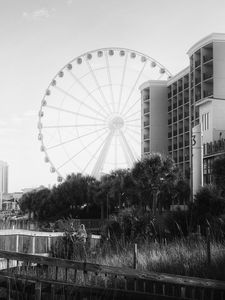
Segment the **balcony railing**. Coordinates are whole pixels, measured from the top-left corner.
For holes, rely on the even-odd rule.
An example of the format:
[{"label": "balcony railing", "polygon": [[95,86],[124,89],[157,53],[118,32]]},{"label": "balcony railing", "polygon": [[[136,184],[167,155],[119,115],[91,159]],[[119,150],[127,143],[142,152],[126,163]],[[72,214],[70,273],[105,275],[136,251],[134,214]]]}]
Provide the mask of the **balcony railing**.
[{"label": "balcony railing", "polygon": [[149,121],[145,121],[144,123],[144,127],[149,126]]},{"label": "balcony railing", "polygon": [[220,139],[220,140],[204,144],[203,147],[203,155],[205,156],[218,153],[223,152],[221,153],[225,152],[225,139]]}]

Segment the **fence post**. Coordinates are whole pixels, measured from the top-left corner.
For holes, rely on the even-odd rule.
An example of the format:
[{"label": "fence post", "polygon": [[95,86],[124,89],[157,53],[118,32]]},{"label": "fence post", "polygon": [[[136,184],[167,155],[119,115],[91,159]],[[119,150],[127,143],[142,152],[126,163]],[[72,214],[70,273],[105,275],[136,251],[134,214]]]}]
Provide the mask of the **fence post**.
[{"label": "fence post", "polygon": [[51,234],[50,236],[49,234],[48,239],[47,252],[50,252],[51,248]]},{"label": "fence post", "polygon": [[137,243],[134,244],[133,253],[133,268],[136,269],[137,267]]},{"label": "fence post", "polygon": [[35,254],[35,235],[33,235],[32,238],[32,254]]},{"label": "fence post", "polygon": [[19,252],[19,234],[17,234],[16,237],[16,252]]},{"label": "fence post", "polygon": [[210,238],[210,229],[208,226],[206,230],[207,246],[207,262],[209,266],[211,262],[211,248],[210,241],[211,243]]},{"label": "fence post", "polygon": [[36,282],[35,285],[35,300],[41,300],[41,293],[42,295],[41,288],[41,282]]}]

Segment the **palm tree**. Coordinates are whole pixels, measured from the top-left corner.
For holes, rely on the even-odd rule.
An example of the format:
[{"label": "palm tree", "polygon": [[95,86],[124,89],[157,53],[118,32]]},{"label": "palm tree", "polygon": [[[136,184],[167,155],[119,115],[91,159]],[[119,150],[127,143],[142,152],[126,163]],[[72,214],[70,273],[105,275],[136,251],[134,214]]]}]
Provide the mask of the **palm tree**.
[{"label": "palm tree", "polygon": [[136,183],[137,187],[140,191],[142,200],[143,200],[147,206],[149,203],[149,196],[150,196],[152,204],[151,206],[155,215],[157,203],[157,197],[160,191],[162,191],[167,185],[167,188],[171,187],[172,188],[178,173],[178,170],[175,165],[173,161],[170,157],[155,153],[144,157],[136,163],[132,169],[132,175]]}]

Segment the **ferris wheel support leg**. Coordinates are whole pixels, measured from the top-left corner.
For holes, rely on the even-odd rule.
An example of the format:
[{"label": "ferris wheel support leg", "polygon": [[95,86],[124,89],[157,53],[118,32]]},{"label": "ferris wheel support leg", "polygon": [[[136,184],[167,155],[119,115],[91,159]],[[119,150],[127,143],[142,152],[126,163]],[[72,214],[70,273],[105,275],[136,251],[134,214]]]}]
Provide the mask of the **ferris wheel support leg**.
[{"label": "ferris wheel support leg", "polygon": [[100,177],[100,173],[103,167],[111,142],[114,135],[114,131],[112,130],[111,130],[108,135],[101,151],[98,158],[96,163],[93,169],[92,174],[93,177],[98,178]]}]

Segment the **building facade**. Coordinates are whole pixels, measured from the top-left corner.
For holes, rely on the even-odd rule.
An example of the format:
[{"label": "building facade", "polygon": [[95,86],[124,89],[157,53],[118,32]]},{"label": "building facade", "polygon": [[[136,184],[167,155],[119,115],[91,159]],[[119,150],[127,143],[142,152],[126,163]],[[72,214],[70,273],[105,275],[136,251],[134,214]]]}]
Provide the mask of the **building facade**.
[{"label": "building facade", "polygon": [[[149,81],[144,83],[140,86],[142,102],[142,155],[152,152],[157,152],[166,153],[170,155],[180,169],[184,177],[189,179],[192,187],[195,193],[202,184],[211,182],[211,168],[213,159],[219,155],[225,153],[225,34],[214,33],[201,40],[191,47],[187,53],[190,61],[189,66],[171,78],[166,81],[158,82]],[[157,85],[157,94],[155,91]],[[153,121],[157,118],[157,122]]]}]

